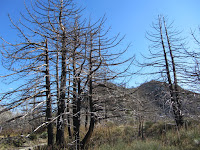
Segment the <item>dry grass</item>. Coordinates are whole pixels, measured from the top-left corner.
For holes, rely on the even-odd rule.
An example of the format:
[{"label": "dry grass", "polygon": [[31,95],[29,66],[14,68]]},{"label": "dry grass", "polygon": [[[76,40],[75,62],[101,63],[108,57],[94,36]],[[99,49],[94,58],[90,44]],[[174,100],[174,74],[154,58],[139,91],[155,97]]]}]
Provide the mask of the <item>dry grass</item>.
[{"label": "dry grass", "polygon": [[169,124],[166,128],[166,123],[160,122],[156,123],[152,123],[150,126],[148,122],[146,125],[144,136],[146,138],[142,139],[140,138],[142,137],[138,137],[138,130],[136,127],[127,125],[123,126],[100,126],[95,129],[92,139],[89,146],[89,149],[106,150],[118,150],[116,149],[131,150],[154,150],[158,149],[165,150],[199,150],[200,148],[200,126],[199,122],[195,122],[190,125],[187,129],[183,127],[178,131],[176,127],[174,126],[169,126]]},{"label": "dry grass", "polygon": [[[144,139],[138,136],[138,129],[136,125],[123,125],[119,126],[109,121],[106,125],[100,125],[102,124],[97,125],[94,131],[93,135],[89,144],[87,148],[91,150],[122,150],[120,149],[127,150],[157,150],[155,149],[164,150],[196,150],[200,149],[200,123],[192,120],[187,128],[182,128],[178,131],[175,126],[166,126],[166,122],[156,122],[158,123],[147,122],[145,123],[144,132]],[[38,133],[35,140],[26,141],[25,145],[36,145],[41,142],[40,139],[42,138],[43,142],[46,142],[47,135],[45,131],[44,132]],[[0,149],[9,149],[14,147],[14,145],[4,144],[6,143],[0,143]],[[81,139],[87,131],[84,127],[81,127]],[[71,142],[68,137],[67,132],[67,127],[65,137],[67,143]]]}]

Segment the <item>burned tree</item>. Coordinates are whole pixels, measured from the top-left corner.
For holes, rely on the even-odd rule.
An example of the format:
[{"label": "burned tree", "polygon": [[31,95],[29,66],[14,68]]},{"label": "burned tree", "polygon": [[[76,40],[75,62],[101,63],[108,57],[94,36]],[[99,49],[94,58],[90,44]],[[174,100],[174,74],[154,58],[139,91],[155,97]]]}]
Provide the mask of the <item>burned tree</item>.
[{"label": "burned tree", "polygon": [[[105,22],[105,18],[102,18],[92,24],[90,19],[88,22],[80,17],[81,9],[76,9],[76,5],[70,0],[36,0],[34,5],[30,9],[26,6],[27,15],[21,15],[25,22],[20,22],[21,27],[13,24],[23,38],[19,40],[24,41],[14,44],[4,41],[7,45],[2,52],[4,57],[3,62],[9,70],[14,72],[7,76],[12,76],[16,81],[19,77],[23,80],[28,78],[28,82],[20,86],[16,89],[3,95],[1,99],[5,101],[9,96],[13,98],[9,103],[5,103],[5,109],[0,111],[2,112],[10,110],[23,104],[23,103],[36,97],[45,98],[41,103],[46,103],[46,107],[44,105],[46,121],[38,127],[47,126],[48,136],[48,146],[53,147],[54,136],[53,135],[53,122],[57,122],[56,131],[56,145],[61,148],[69,146],[74,146],[78,149],[84,149],[90,140],[94,129],[96,120],[98,117],[97,113],[100,109],[97,106],[99,102],[98,95],[94,96],[94,88],[105,81],[112,80],[118,77],[124,76],[132,63],[133,57],[127,59],[119,62],[119,58],[123,56],[128,49],[119,52],[114,49],[121,42],[123,38],[120,39],[118,35],[110,39],[107,34],[109,30],[104,30],[103,25]],[[88,130],[83,139],[80,139],[81,114],[83,109],[82,103],[87,99],[88,115],[90,123]],[[70,144],[69,142],[66,146],[65,135],[65,129],[67,123]],[[123,64],[127,64],[126,68],[117,71],[112,68]],[[52,118],[52,111],[57,112],[56,116]],[[106,70],[106,77],[102,74],[102,70]],[[21,95],[14,96],[15,92]],[[25,33],[21,28],[26,29]],[[37,88],[37,92],[33,91]]]},{"label": "burned tree", "polygon": [[[47,40],[42,41],[44,42],[39,43],[28,41],[22,43],[12,44],[7,42],[8,46],[13,47],[9,51],[5,45],[4,50],[2,53],[4,57],[4,62],[10,61],[10,64],[6,63],[6,64],[13,73],[5,76],[8,77],[15,77],[19,82],[19,79],[28,81],[26,83],[22,82],[23,84],[16,89],[12,91],[3,94],[1,101],[2,105],[4,100],[5,100],[5,108],[2,112],[10,110],[15,108],[20,107],[25,103],[31,104],[33,99],[37,97],[46,97],[46,100],[40,102],[23,115],[17,118],[27,116],[36,112],[33,112],[46,102],[46,106],[45,108],[48,132],[48,145],[51,146],[53,145],[53,139],[52,116],[52,108],[51,103],[52,101],[50,89],[51,89],[50,84],[49,61],[49,56],[47,44]],[[6,99],[10,97],[11,98],[9,102]],[[37,88],[37,92],[34,92],[36,88]]]},{"label": "burned tree", "polygon": [[[183,115],[181,109],[182,111],[181,101],[179,97],[178,80],[177,73],[180,66],[180,58],[183,58],[180,56],[181,52],[180,52],[182,48],[183,51],[183,42],[181,38],[179,37],[181,33],[174,30],[173,29],[172,24],[167,25],[166,20],[165,22],[165,17],[159,16],[158,15],[158,20],[157,24],[153,24],[152,28],[154,29],[154,32],[149,33],[148,31],[147,36],[148,40],[153,43],[150,50],[150,55],[152,56],[148,57],[144,56],[144,58],[150,62],[142,64],[142,67],[150,67],[159,68],[155,72],[151,72],[151,74],[160,74],[160,73],[165,76],[166,74],[166,78],[169,85],[169,89],[171,97],[171,105],[174,117],[176,124],[178,127],[183,125]],[[177,62],[174,62],[176,58]],[[176,55],[174,54],[179,54],[180,55]]]}]

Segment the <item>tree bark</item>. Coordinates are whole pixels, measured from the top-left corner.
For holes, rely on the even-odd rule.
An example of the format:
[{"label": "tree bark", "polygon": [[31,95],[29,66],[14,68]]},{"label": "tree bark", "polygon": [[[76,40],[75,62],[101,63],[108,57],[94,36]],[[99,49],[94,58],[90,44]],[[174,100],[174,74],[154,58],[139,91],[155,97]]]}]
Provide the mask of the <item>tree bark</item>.
[{"label": "tree bark", "polygon": [[[89,102],[90,116],[90,125],[88,131],[85,136],[81,142],[81,149],[84,149],[85,147],[88,143],[92,135],[94,129],[95,121],[94,107],[92,96],[93,92],[93,88],[92,73],[93,72],[92,69],[93,64],[92,59],[93,44],[92,43],[92,35],[90,41],[91,41],[90,45],[91,43],[90,47],[91,46],[89,58],[89,62],[88,83],[89,91],[88,95],[89,94],[88,98]],[[91,32],[90,34],[92,34]]]},{"label": "tree bark", "polygon": [[48,145],[49,147],[53,147],[53,140],[54,140],[53,136],[53,132],[52,117],[52,104],[50,88],[50,80],[49,65],[49,56],[48,49],[47,40],[45,41],[46,47],[45,45],[46,57],[45,61],[46,65],[46,116],[48,124],[47,126],[48,140]]},{"label": "tree bark", "polygon": [[90,114],[91,118],[90,116],[90,125],[88,131],[85,136],[81,142],[81,149],[84,149],[85,147],[88,143],[92,135],[94,128],[95,122],[95,118],[93,106],[92,95],[92,81],[90,78],[89,85],[89,104],[91,116]]},{"label": "tree bark", "polygon": [[69,106],[70,98],[70,89],[71,83],[71,79],[70,75],[71,77],[70,73],[70,69],[68,64],[68,69],[69,73],[68,74],[68,78],[69,82],[68,83],[68,93],[67,91],[68,95],[67,108],[67,114],[68,112],[67,117],[67,124],[68,128],[67,126],[68,130],[68,135],[70,140],[72,137],[71,129],[70,122],[70,117],[69,112],[70,114],[70,107],[69,109],[70,105]]},{"label": "tree bark", "polygon": [[[73,134],[75,138],[76,146],[76,148],[77,150],[80,149],[80,134],[79,136],[80,132],[80,116],[81,100],[81,82],[79,76],[78,74],[77,76],[76,68],[77,70],[76,65],[76,59],[75,55],[76,51],[76,49],[75,47],[73,54],[73,59],[72,57],[73,61],[73,127],[74,125],[73,132],[74,130]],[[75,42],[76,44],[76,41]]]},{"label": "tree bark", "polygon": [[173,71],[174,81],[174,95],[176,106],[174,113],[177,126],[182,126],[184,122],[183,120],[183,116],[181,112],[181,103],[179,99],[178,83],[177,79],[176,70],[174,58],[171,46],[170,40],[169,38],[167,29],[164,17],[163,18],[165,29],[165,31],[167,39],[168,47],[170,52],[170,56],[171,58]]},{"label": "tree bark", "polygon": [[60,98],[58,104],[59,102],[58,107],[58,112],[57,127],[57,131],[56,140],[57,144],[58,144],[62,147],[66,146],[65,145],[64,134],[65,120],[64,122],[65,118],[65,114],[64,116],[66,106],[65,105],[66,82],[66,71],[67,73],[66,67],[67,69],[66,62],[66,52],[67,54],[66,47],[66,36],[65,32],[63,32],[62,39],[62,62],[61,60],[62,66],[61,78],[60,93]]}]

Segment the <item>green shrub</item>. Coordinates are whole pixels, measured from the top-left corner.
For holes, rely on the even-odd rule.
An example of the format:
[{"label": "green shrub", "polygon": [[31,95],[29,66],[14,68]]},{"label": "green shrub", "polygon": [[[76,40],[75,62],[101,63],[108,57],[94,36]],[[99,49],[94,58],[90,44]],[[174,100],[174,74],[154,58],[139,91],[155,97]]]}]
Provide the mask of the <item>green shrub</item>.
[{"label": "green shrub", "polygon": [[151,121],[149,121],[145,122],[145,124],[144,129],[147,130],[153,126],[154,123],[155,125],[155,123]]},{"label": "green shrub", "polygon": [[8,146],[11,147],[15,146],[13,147],[19,147],[23,145],[26,141],[27,140],[23,137],[18,136],[16,137],[10,137],[1,139],[0,146],[1,144],[0,148],[1,147],[3,146],[4,147]]},{"label": "green shrub", "polygon": [[127,143],[132,142],[135,138],[136,140],[137,134],[137,129],[136,129],[131,126],[126,126],[124,129],[124,133],[123,137],[120,137]]},{"label": "green shrub", "polygon": [[38,136],[43,139],[46,139],[48,137],[48,133],[46,132],[44,132],[40,134],[42,135]]},{"label": "green shrub", "polygon": [[108,144],[104,144],[97,149],[99,150],[125,150],[125,149],[127,146],[127,144],[121,141],[116,141],[116,144],[114,145]]},{"label": "green shrub", "polygon": [[23,145],[25,142],[26,141],[22,138],[17,139],[13,140],[13,144],[15,147],[19,147]]},{"label": "green shrub", "polygon": [[198,126],[194,128],[190,128],[186,130],[185,128],[180,129],[179,131],[173,132],[171,131],[166,133],[166,137],[165,142],[167,145],[171,145],[179,147],[181,149],[194,150],[199,149],[200,143],[200,127]]},{"label": "green shrub", "polygon": [[98,150],[179,150],[179,149],[173,146],[163,146],[162,143],[161,143],[157,141],[136,141],[132,142],[129,146],[128,144],[123,142],[124,141],[118,141],[117,144],[113,145],[105,144],[98,148]]},{"label": "green shrub", "polygon": [[36,140],[37,139],[37,135],[35,134],[31,134],[28,138],[31,140]]},{"label": "green shrub", "polygon": [[178,148],[171,146],[163,146],[161,142],[157,141],[136,141],[132,143],[129,149],[130,150],[178,150]]},{"label": "green shrub", "polygon": [[113,128],[115,126],[114,122],[110,121],[109,120],[106,124],[107,127],[109,128]]},{"label": "green shrub", "polygon": [[[38,146],[34,147],[34,149],[32,150],[49,150],[47,149],[51,150],[53,148],[50,148],[46,145],[41,145],[43,146]],[[53,149],[54,150],[62,150],[60,149],[55,146]]]},{"label": "green shrub", "polygon": [[168,132],[172,130],[172,131],[176,131],[177,129],[176,125],[171,123],[161,122],[157,122],[153,124],[149,123],[147,125],[145,128],[146,136],[153,137],[156,139],[159,139]]},{"label": "green shrub", "polygon": [[134,119],[130,119],[128,122],[128,125],[133,126],[137,123],[136,122]]}]

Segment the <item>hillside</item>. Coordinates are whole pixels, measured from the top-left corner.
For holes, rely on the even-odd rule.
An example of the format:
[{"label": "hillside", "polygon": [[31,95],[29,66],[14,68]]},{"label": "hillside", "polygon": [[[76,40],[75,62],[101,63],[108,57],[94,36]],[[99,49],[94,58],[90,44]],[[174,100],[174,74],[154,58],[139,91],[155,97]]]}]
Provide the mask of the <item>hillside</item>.
[{"label": "hillside", "polygon": [[[98,97],[100,94],[100,99],[98,99],[98,106],[101,106],[102,109],[104,109],[104,114],[106,111],[108,118],[118,116],[118,120],[120,117],[123,122],[126,118],[142,116],[149,120],[155,120],[155,121],[168,118],[168,119],[173,118],[172,110],[170,104],[170,94],[168,88],[168,83],[162,82],[152,80],[152,81],[145,83],[141,84],[139,87],[131,89],[126,88],[112,84],[109,84],[109,88],[101,87],[96,89],[96,93],[98,93]],[[196,118],[200,115],[200,95],[184,89],[180,87],[179,88],[180,91],[179,96],[182,102],[182,110],[185,117]],[[101,112],[101,119],[103,114]],[[105,104],[109,106],[104,106]]]},{"label": "hillside", "polygon": [[[142,97],[149,101],[153,101],[151,102],[155,105],[154,106],[161,109],[163,113],[168,114],[170,111],[170,95],[168,87],[169,85],[163,82],[155,81],[151,81],[146,83],[145,83],[140,86],[137,88],[139,97],[141,98]],[[196,93],[190,92],[192,91],[184,90],[183,88],[179,87],[179,95],[180,99],[182,102],[182,110],[185,116],[188,116],[193,117],[200,114],[200,95]]]}]

